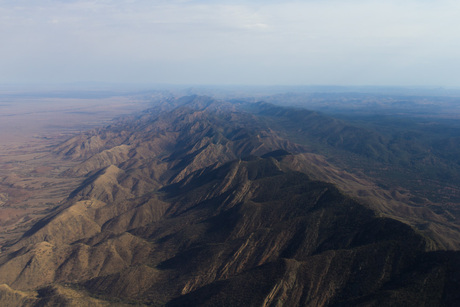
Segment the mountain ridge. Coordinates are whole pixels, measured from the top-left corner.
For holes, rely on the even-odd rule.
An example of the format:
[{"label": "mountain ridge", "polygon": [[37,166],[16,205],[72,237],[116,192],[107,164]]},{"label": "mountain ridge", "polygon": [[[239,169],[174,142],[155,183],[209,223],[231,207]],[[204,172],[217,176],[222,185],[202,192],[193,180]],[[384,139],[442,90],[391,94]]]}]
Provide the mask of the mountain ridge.
[{"label": "mountain ridge", "polygon": [[[62,204],[23,235],[21,239],[5,247],[0,257],[0,284],[6,284],[0,291],[0,302],[7,299],[48,306],[61,301],[71,306],[81,299],[107,305],[115,299],[121,304],[186,305],[261,305],[265,306],[373,304],[377,303],[417,306],[421,304],[448,305],[460,301],[456,291],[460,252],[440,252],[436,239],[378,210],[380,204],[370,205],[346,195],[340,188],[368,184],[365,180],[335,168],[319,155],[306,152],[305,147],[284,138],[256,115],[244,111],[247,106],[218,101],[205,97],[194,96],[182,98],[144,113],[70,139],[54,149],[53,154],[63,159],[71,159],[79,163],[60,175],[81,177],[82,181]],[[339,188],[321,179],[338,182]]]}]

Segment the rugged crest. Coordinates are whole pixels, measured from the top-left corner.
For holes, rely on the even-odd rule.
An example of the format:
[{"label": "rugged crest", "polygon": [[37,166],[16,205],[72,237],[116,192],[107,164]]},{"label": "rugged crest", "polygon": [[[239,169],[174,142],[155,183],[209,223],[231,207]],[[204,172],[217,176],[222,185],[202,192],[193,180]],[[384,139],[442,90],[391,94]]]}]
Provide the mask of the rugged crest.
[{"label": "rugged crest", "polygon": [[402,304],[417,306],[423,304],[438,305],[459,303],[457,294],[460,259],[458,252],[429,252],[433,242],[405,223],[382,215],[374,206],[363,204],[347,196],[333,185],[317,179],[328,179],[346,188],[361,182],[345,172],[340,173],[319,156],[305,153],[302,147],[281,137],[256,116],[242,111],[241,105],[221,102],[205,97],[185,97],[171,103],[174,107],[144,112],[141,116],[75,137],[55,149],[55,155],[82,162],[62,174],[66,176],[85,176],[83,183],[73,191],[65,202],[27,232],[20,240],[5,248],[0,258],[0,292],[0,303],[26,305],[78,305],[84,300],[95,305],[124,304],[239,306],[292,306]]}]

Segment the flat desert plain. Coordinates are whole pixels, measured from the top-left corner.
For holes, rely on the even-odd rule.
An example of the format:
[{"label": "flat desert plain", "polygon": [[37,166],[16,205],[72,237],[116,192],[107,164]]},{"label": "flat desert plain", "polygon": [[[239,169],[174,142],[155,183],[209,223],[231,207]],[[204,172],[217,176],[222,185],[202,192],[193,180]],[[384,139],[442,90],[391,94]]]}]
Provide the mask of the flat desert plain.
[{"label": "flat desert plain", "polygon": [[58,158],[51,153],[53,146],[81,132],[95,127],[107,125],[116,117],[134,113],[147,108],[149,104],[145,100],[122,96],[99,98],[62,98],[32,97],[28,95],[4,95],[0,94],[0,252],[2,246],[17,239],[34,223],[62,202],[75,187],[81,182],[82,178],[68,178],[61,175],[63,171],[72,166],[74,162]]}]

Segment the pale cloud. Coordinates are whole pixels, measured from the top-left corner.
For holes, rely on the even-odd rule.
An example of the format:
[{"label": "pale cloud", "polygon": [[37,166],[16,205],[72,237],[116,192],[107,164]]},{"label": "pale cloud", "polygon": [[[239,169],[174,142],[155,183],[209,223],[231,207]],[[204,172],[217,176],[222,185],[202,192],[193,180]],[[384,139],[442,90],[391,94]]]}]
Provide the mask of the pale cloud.
[{"label": "pale cloud", "polygon": [[101,1],[21,1],[0,1],[0,67],[3,71],[0,82],[45,81],[117,81],[183,83],[319,84],[427,84],[452,86],[460,83],[460,77],[454,72],[460,70],[460,3],[448,0],[432,1],[374,1],[370,0],[330,1],[151,1],[144,0],[120,1],[111,0]]}]

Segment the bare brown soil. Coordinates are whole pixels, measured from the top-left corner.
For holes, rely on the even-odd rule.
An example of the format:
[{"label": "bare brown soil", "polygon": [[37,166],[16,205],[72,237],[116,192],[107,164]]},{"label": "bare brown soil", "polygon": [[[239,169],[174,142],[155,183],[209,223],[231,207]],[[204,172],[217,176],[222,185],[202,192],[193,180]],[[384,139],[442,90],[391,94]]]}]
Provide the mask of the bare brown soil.
[{"label": "bare brown soil", "polygon": [[50,153],[50,148],[72,136],[88,129],[110,123],[113,118],[138,111],[147,108],[146,103],[127,97],[117,97],[98,99],[42,98],[5,98],[0,96],[0,247],[7,241],[15,240],[35,222],[66,198],[69,194],[79,183],[82,179],[61,177],[61,173],[70,167],[74,166],[74,162],[60,159]]},{"label": "bare brown soil", "polygon": [[[379,192],[371,182],[337,169],[321,156],[302,152],[302,148],[259,124],[257,118],[205,97],[182,98],[184,105],[159,113],[148,111],[105,128],[88,131],[43,151],[25,151],[9,158],[14,163],[5,169],[4,185],[11,190],[0,197],[14,209],[29,202],[23,209],[50,210],[37,198],[41,191],[48,201],[69,195],[58,208],[28,230],[20,240],[4,246],[0,259],[0,305],[5,306],[83,306],[112,305],[116,302],[134,305],[203,306],[315,306],[350,305],[458,306],[460,252],[443,251],[428,238],[398,218],[412,215],[421,218],[443,235],[444,225],[427,211],[409,210],[404,204],[388,203],[384,199],[403,198],[409,193],[403,190]],[[375,200],[369,205],[354,200],[324,180],[334,182],[341,188]],[[59,184],[53,180],[65,174],[69,179],[51,194],[51,187]],[[14,195],[18,205],[12,207],[9,195]],[[11,217],[25,213],[9,211]],[[76,182],[79,187],[68,194]],[[50,180],[50,185],[44,186],[44,180]],[[27,223],[17,220],[16,225]]]}]

